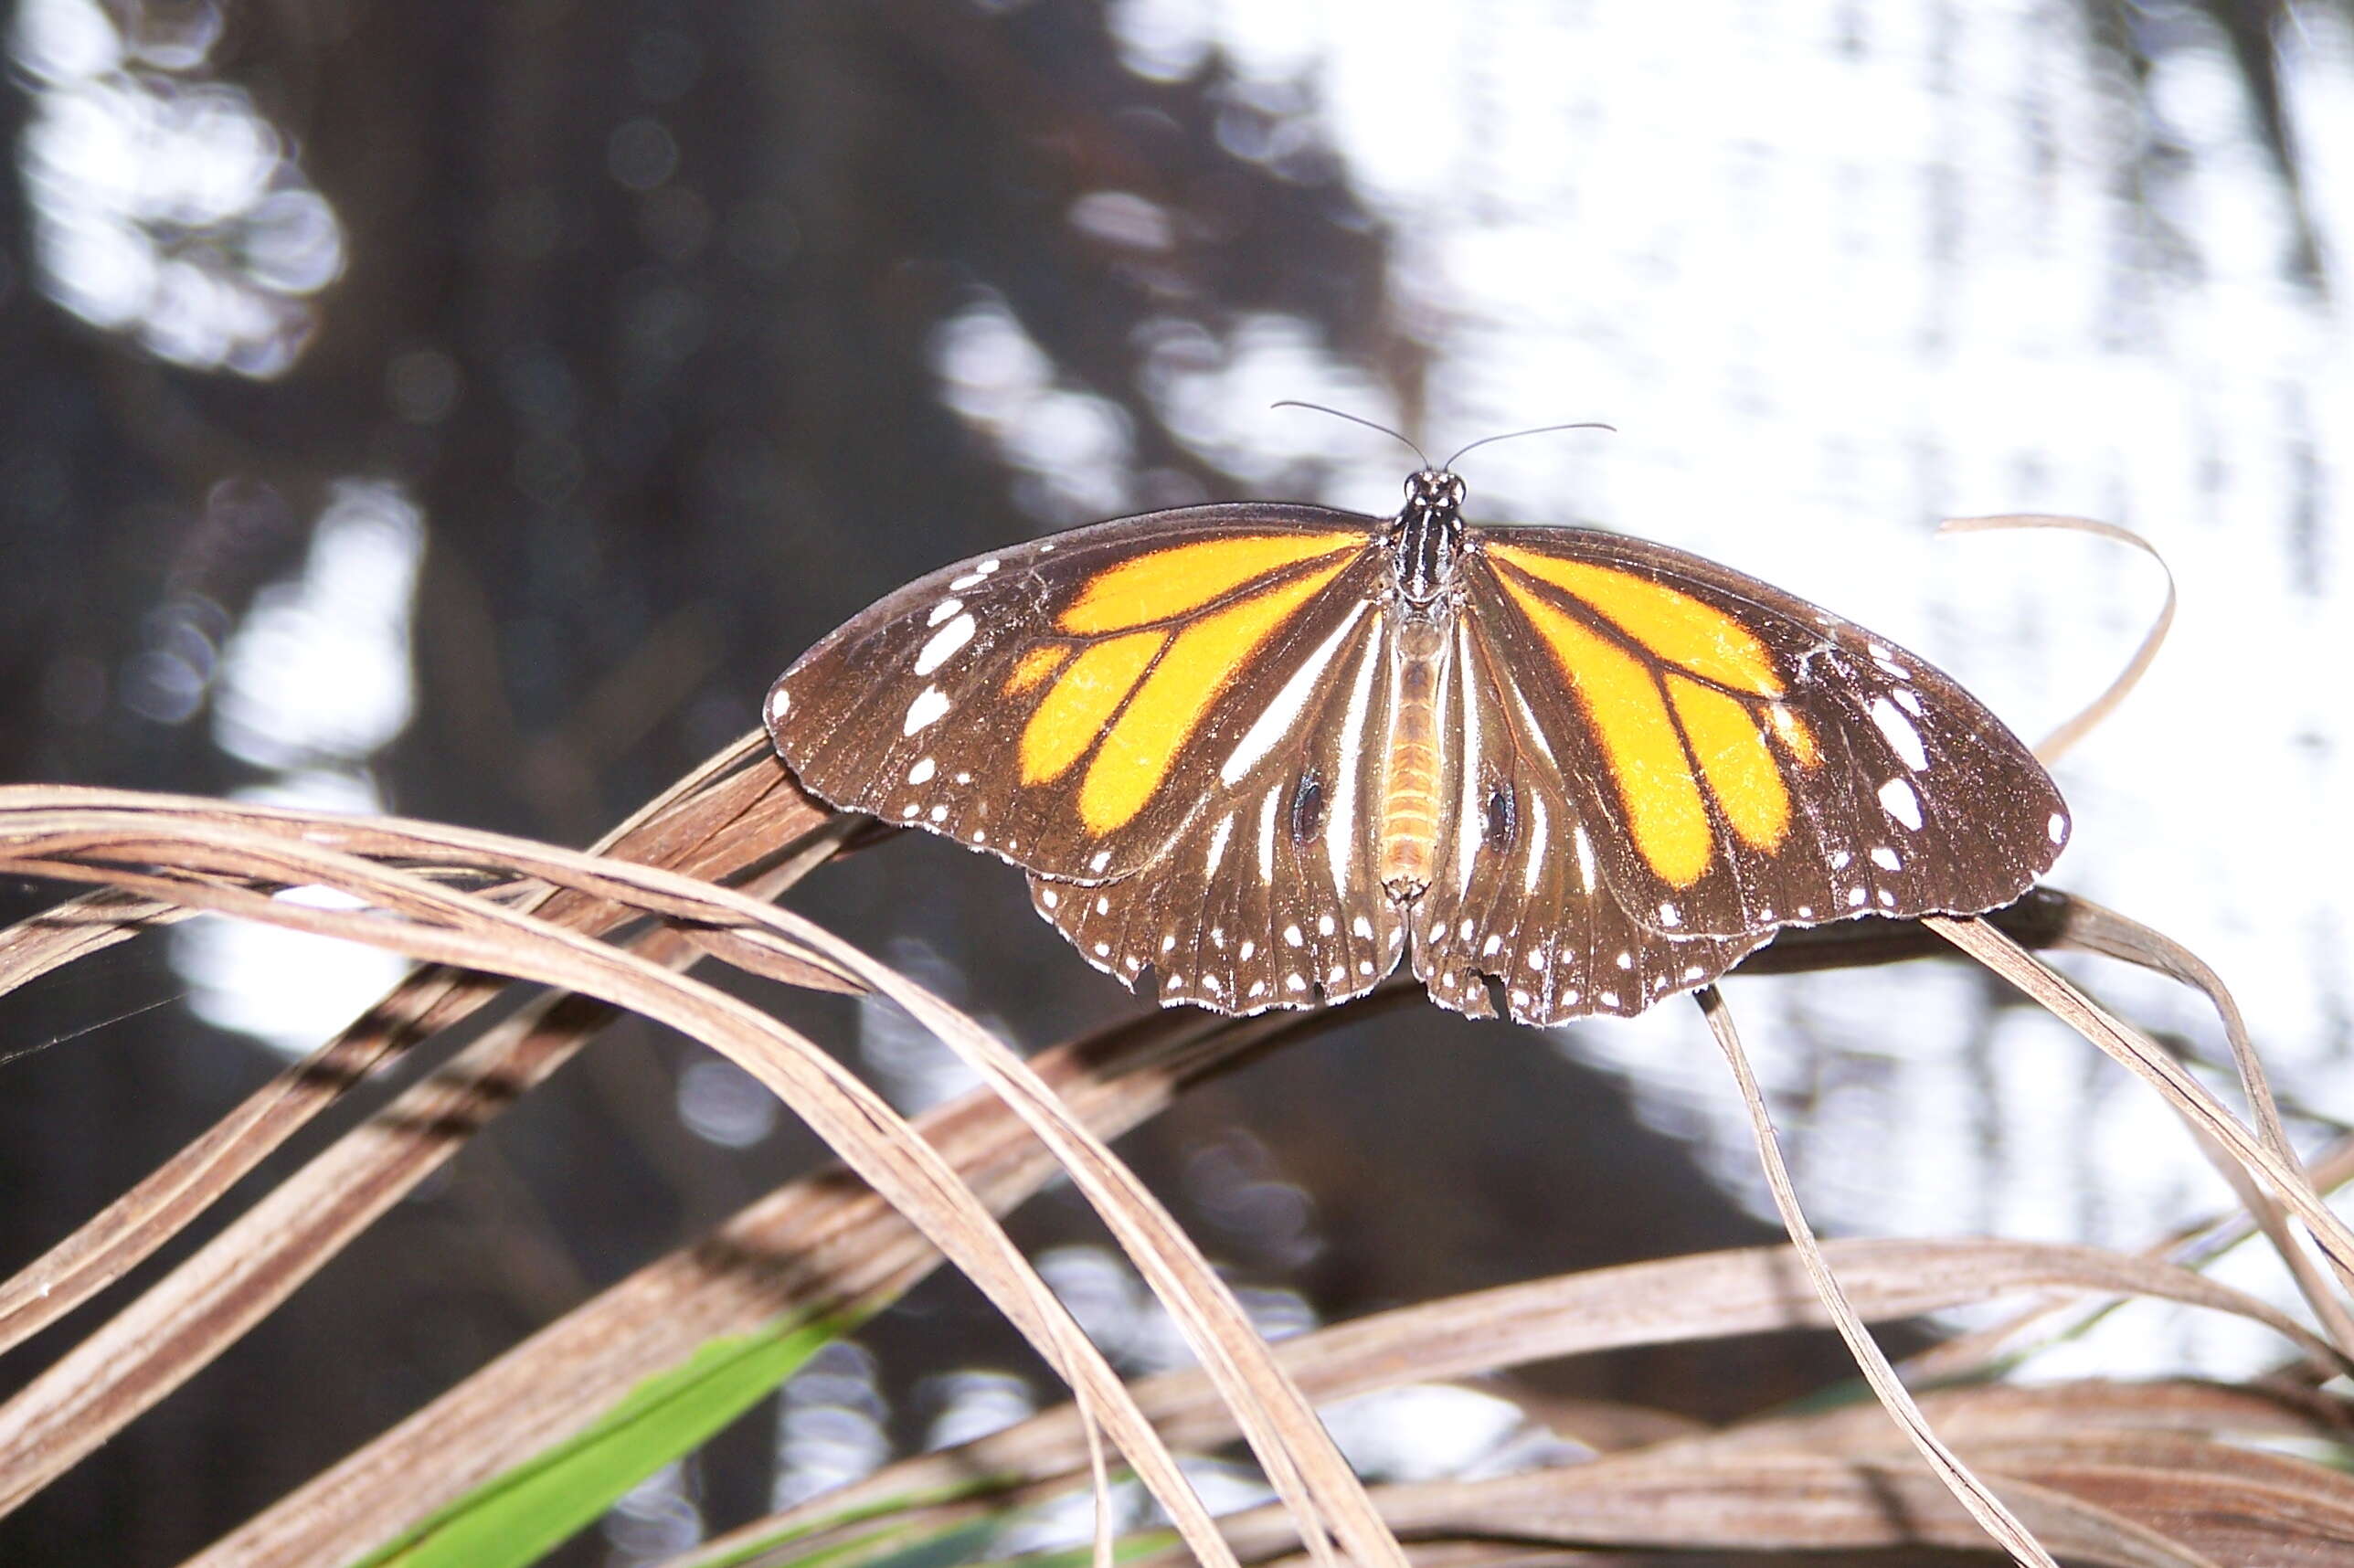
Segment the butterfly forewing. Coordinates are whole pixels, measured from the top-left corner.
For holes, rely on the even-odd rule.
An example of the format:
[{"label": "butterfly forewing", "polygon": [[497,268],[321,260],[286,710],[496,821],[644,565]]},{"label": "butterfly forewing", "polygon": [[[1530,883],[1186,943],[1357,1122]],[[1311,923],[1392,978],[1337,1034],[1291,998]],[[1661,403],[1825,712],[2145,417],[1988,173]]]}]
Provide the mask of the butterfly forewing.
[{"label": "butterfly forewing", "polygon": [[1212,784],[1265,736],[1253,726],[1283,692],[1297,664],[1336,623],[1331,607],[1367,603],[1380,564],[1363,517],[1310,506],[1194,507],[1082,528],[944,568],[893,594],[819,643],[779,679],[769,694],[769,725],[779,749],[808,787],[832,802],[954,837],[1053,878],[1101,882],[1159,862],[1175,842],[1224,809]]},{"label": "butterfly forewing", "polygon": [[1977,913],[2012,901],[2055,857],[2068,832],[2063,803],[2030,752],[1980,703],[1911,654],[1798,599],[1704,559],[1644,542],[1585,530],[1492,531],[1469,558],[1464,619],[1532,723],[1564,759],[1564,788],[1585,821],[1602,878],[1632,920],[1664,938],[1736,935],[1867,914]]}]

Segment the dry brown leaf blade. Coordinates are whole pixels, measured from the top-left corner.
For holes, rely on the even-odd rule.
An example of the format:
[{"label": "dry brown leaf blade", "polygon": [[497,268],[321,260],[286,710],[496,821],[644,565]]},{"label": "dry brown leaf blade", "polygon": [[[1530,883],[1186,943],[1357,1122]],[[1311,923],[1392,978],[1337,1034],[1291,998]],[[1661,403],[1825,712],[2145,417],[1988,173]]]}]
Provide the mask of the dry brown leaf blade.
[{"label": "dry brown leaf blade", "polygon": [[[750,900],[669,874],[482,834],[380,821],[359,823],[205,803],[205,817],[170,836],[170,874],[135,872],[123,864],[156,861],[156,831],[175,807],[114,792],[0,789],[0,865],[106,882],[461,967],[510,973],[624,1005],[718,1046],[763,1080],[897,1205],[917,1216],[937,1243],[1103,1412],[1123,1450],[1205,1562],[1230,1561],[1192,1489],[1094,1348],[949,1169],[877,1097],[795,1033],[734,999],[553,925],[324,845],[357,842],[409,863],[487,863],[624,901],[653,913],[760,926],[774,913]],[[0,1409],[0,1451],[19,1457],[1,1467],[0,1503],[20,1499],[113,1429],[79,1417],[90,1406],[86,1390],[121,1359],[158,1368],[117,1318]],[[359,913],[296,905],[202,876],[232,866],[266,885],[334,886],[364,902]],[[156,1395],[198,1365],[184,1360],[148,1385]],[[387,923],[390,910],[418,911],[420,918]]]}]

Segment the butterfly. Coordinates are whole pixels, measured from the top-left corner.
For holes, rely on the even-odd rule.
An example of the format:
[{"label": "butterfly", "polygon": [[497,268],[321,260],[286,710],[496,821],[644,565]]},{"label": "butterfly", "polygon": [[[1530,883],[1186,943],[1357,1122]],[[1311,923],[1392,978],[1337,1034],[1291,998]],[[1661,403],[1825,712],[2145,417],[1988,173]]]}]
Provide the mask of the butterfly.
[{"label": "butterfly", "polygon": [[1434,1001],[1463,1013],[1545,1026],[1592,1014],[1625,1015],[1715,979],[1782,928],[1859,916],[1982,913],[2014,901],[2054,862],[2071,830],[2064,801],[2029,748],[1956,683],[1896,645],[1769,585],[1681,550],[1601,530],[1468,524],[1453,460],[1412,472],[1394,519],[1278,502],[1187,506],[1077,528],[947,567],[881,599],[811,648],[771,687],[765,715],[775,748],[808,788],[832,803],[941,834],[1023,868],[1036,909],[1097,966],[1137,989],[1150,974],[1160,1000],[1235,1014],[1339,1002],[1370,991],[1406,957]]}]

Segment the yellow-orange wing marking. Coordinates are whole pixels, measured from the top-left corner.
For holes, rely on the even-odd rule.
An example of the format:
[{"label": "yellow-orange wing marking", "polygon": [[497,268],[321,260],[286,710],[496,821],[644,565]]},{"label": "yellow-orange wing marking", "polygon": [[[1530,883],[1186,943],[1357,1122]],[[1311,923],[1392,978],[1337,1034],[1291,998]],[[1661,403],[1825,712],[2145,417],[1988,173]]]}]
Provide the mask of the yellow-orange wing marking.
[{"label": "yellow-orange wing marking", "polygon": [[1180,631],[1104,738],[1102,748],[1088,768],[1078,797],[1081,820],[1095,833],[1109,832],[1133,820],[1164,781],[1180,748],[1191,737],[1214,702],[1228,688],[1241,666],[1267,638],[1336,577],[1346,564],[1345,559],[1246,598],[1197,621]]},{"label": "yellow-orange wing marking", "polygon": [[1103,734],[1104,726],[1136,686],[1169,639],[1164,632],[1144,631],[1114,638],[1088,648],[1073,660],[1047,693],[1023,729],[1019,747],[1022,783],[1032,786],[1058,778],[1081,758]]},{"label": "yellow-orange wing marking", "polygon": [[1530,576],[1570,592],[1659,657],[1721,685],[1766,697],[1781,696],[1785,687],[1763,644],[1752,631],[1726,613],[1677,589],[1619,569],[1555,556],[1508,545],[1490,545],[1487,553]]},{"label": "yellow-orange wing marking", "polygon": [[1061,630],[1084,636],[1131,630],[1190,613],[1267,574],[1308,561],[1363,550],[1366,542],[1363,533],[1321,532],[1303,534],[1254,535],[1187,543],[1126,559],[1097,573],[1056,619]]},{"label": "yellow-orange wing marking", "polygon": [[1788,789],[1755,717],[1738,699],[1673,673],[1666,680],[1675,712],[1704,777],[1734,832],[1750,846],[1769,852],[1778,849],[1790,822],[1791,802]]},{"label": "yellow-orange wing marking", "polygon": [[1004,686],[1006,695],[1018,695],[1032,690],[1062,665],[1072,651],[1070,644],[1050,643],[1034,647],[1023,655]]},{"label": "yellow-orange wing marking", "polygon": [[1622,798],[1638,850],[1657,874],[1675,888],[1690,887],[1706,873],[1712,855],[1713,832],[1678,729],[1653,674],[1640,661],[1531,592],[1507,574],[1498,577],[1561,664],[1590,720]]}]

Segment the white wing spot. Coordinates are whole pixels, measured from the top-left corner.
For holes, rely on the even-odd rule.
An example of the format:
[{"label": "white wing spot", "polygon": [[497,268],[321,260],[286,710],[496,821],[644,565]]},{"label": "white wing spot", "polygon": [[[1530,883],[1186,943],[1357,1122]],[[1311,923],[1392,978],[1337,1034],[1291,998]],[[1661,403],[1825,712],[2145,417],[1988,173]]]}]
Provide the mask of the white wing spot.
[{"label": "white wing spot", "polygon": [[1696,964],[1688,967],[1684,972],[1683,978],[1688,980],[1695,980],[1701,979],[1704,973],[1704,966]]},{"label": "white wing spot", "polygon": [[960,785],[970,785],[971,781],[971,776],[970,772],[961,770],[954,775],[954,781]]},{"label": "white wing spot", "polygon": [[1923,716],[1923,704],[1916,691],[1909,687],[1900,687],[1893,693],[1894,702],[1908,714],[1916,718]]},{"label": "white wing spot", "polygon": [[1516,989],[1511,992],[1511,1002],[1516,1009],[1524,1010],[1529,1007],[1532,1000],[1529,992],[1524,990]]},{"label": "white wing spot", "polygon": [[1298,948],[1304,944],[1304,934],[1300,927],[1295,923],[1286,927],[1282,934],[1284,941],[1291,947]]},{"label": "white wing spot", "polygon": [[1105,869],[1110,857],[1108,849],[1097,853],[1090,860],[1090,866],[1092,870],[1100,872]]},{"label": "white wing spot", "polygon": [[1176,937],[1172,934],[1164,934],[1160,946],[1160,950],[1164,953],[1172,950],[1176,944]]},{"label": "white wing spot", "polygon": [[1617,956],[1615,961],[1617,967],[1623,970],[1631,969],[1632,965],[1631,952],[1622,950]]},{"label": "white wing spot", "polygon": [[[1540,949],[1533,949],[1526,954],[1526,965],[1532,969],[1541,969],[1543,965],[1543,952]],[[1566,962],[1566,955],[1564,955],[1564,961]]]},{"label": "white wing spot", "polygon": [[1213,927],[1211,933],[1214,947],[1223,950],[1226,945],[1225,935],[1222,927]]},{"label": "white wing spot", "polygon": [[1243,961],[1248,961],[1253,956],[1257,949],[1255,940],[1246,939],[1241,944],[1238,953],[1238,959]]},{"label": "white wing spot", "polygon": [[1811,920],[1814,916],[1814,912],[1811,906],[1802,906],[1797,909],[1797,918],[1803,920]]},{"label": "white wing spot", "polygon": [[1108,942],[1098,941],[1093,945],[1093,951],[1099,957],[1109,955],[1109,948]]},{"label": "white wing spot", "polygon": [[1872,850],[1870,857],[1873,863],[1885,870],[1893,872],[1902,869],[1901,857],[1895,850],[1889,846],[1876,846]]},{"label": "white wing spot", "polygon": [[936,822],[944,821],[949,813],[949,810],[946,804],[938,804],[932,807],[928,814],[930,820]]},{"label": "white wing spot", "polygon": [[1459,939],[1469,941],[1474,934],[1474,921],[1468,917],[1460,922],[1458,933]]},{"label": "white wing spot", "polygon": [[1900,680],[1911,679],[1911,673],[1902,665],[1890,659],[1875,657],[1873,662],[1880,670],[1893,678]]},{"label": "white wing spot", "polygon": [[1352,920],[1352,933],[1357,937],[1363,939],[1369,939],[1374,935],[1370,922],[1364,916],[1359,916]]},{"label": "white wing spot", "polygon": [[1867,902],[1867,893],[1863,887],[1856,887],[1850,891],[1848,901],[1850,906],[1861,907]]},{"label": "white wing spot", "polygon": [[1336,928],[1334,920],[1331,915],[1327,914],[1320,916],[1318,923],[1318,929],[1320,936],[1329,937],[1333,935]]},{"label": "white wing spot", "polygon": [[1605,991],[1598,993],[1597,999],[1601,1005],[1606,1008],[1617,1008],[1619,1003],[1618,994],[1615,991]]},{"label": "white wing spot", "polygon": [[1255,999],[1265,993],[1267,990],[1266,982],[1262,980],[1253,980],[1247,992],[1249,997]]},{"label": "white wing spot", "polygon": [[951,597],[940,600],[927,618],[927,625],[936,627],[960,613],[962,609],[961,600]]},{"label": "white wing spot", "polygon": [[928,756],[919,759],[910,769],[907,775],[907,782],[911,785],[920,785],[931,780],[937,770],[935,758]]},{"label": "white wing spot", "polygon": [[1095,908],[1097,914],[1102,915],[1108,914],[1110,906],[1108,895],[1097,897]]},{"label": "white wing spot", "polygon": [[1060,903],[1060,894],[1053,888],[1047,888],[1041,891],[1041,902],[1047,908],[1055,908]]},{"label": "white wing spot", "polygon": [[1204,990],[1214,996],[1222,991],[1222,984],[1218,977],[1213,974],[1202,977],[1202,983]]},{"label": "white wing spot", "polygon": [[975,829],[970,832],[970,842],[977,845],[985,843],[987,840],[986,830]]},{"label": "white wing spot", "polygon": [[933,634],[920,650],[913,668],[916,674],[925,677],[932,673],[973,638],[978,625],[970,614],[959,616]]},{"label": "white wing spot", "polygon": [[1285,983],[1288,990],[1297,992],[1306,991],[1308,983],[1304,976],[1297,973],[1287,975]]},{"label": "white wing spot", "polygon": [[1893,891],[1882,889],[1877,894],[1878,901],[1882,907],[1893,907],[1896,902],[1895,896]]},{"label": "white wing spot", "polygon": [[772,726],[781,721],[790,705],[790,694],[780,685],[772,689],[769,694],[766,708],[768,721]]},{"label": "white wing spot", "polygon": [[928,686],[909,704],[903,725],[903,736],[911,736],[936,722],[949,712],[952,705],[947,695],[935,686]]},{"label": "white wing spot", "polygon": [[998,570],[1002,563],[996,557],[981,561],[975,569],[977,573],[984,577]]},{"label": "white wing spot", "polygon": [[1852,857],[1849,851],[1843,849],[1834,853],[1829,858],[1829,864],[1833,871],[1843,870],[1848,866]]},{"label": "white wing spot", "polygon": [[1917,796],[1909,784],[1902,778],[1893,778],[1883,784],[1878,791],[1878,798],[1887,814],[1908,829],[1916,832],[1922,828],[1924,821]]},{"label": "white wing spot", "polygon": [[1885,696],[1873,699],[1868,715],[1909,769],[1918,772],[1928,765],[1925,751],[1919,731],[1900,709]]},{"label": "white wing spot", "polygon": [[952,591],[960,593],[980,586],[984,579],[984,575],[976,572],[962,575],[951,580],[948,586]]},{"label": "white wing spot", "polygon": [[1493,956],[1501,948],[1501,935],[1490,934],[1481,949],[1483,957]]},{"label": "white wing spot", "polygon": [[906,804],[903,808],[903,817],[911,819],[917,816],[921,809],[919,802],[911,802]]},{"label": "white wing spot", "polygon": [[2055,846],[2065,842],[2068,835],[2069,823],[2065,814],[2055,812],[2051,815],[2047,826],[2047,836]]},{"label": "white wing spot", "polygon": [[1662,927],[1671,928],[1680,924],[1681,916],[1677,906],[1671,902],[1663,902],[1659,908],[1659,916]]}]

